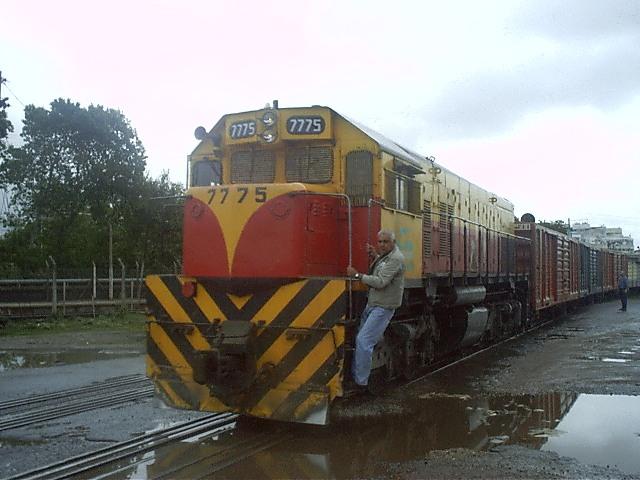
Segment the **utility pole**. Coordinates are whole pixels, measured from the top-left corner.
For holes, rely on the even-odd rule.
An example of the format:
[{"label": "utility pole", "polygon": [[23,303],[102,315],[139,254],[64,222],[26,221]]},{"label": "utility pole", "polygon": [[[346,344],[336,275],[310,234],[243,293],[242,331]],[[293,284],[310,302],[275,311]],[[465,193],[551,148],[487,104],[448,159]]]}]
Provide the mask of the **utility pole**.
[{"label": "utility pole", "polygon": [[113,285],[114,281],[113,276],[113,241],[112,224],[110,219],[108,225],[109,229],[108,234],[109,232],[109,293],[108,291],[109,296],[109,300],[113,300]]},{"label": "utility pole", "polygon": [[2,86],[6,80],[2,76],[2,72],[0,69],[0,102],[2,102]]}]

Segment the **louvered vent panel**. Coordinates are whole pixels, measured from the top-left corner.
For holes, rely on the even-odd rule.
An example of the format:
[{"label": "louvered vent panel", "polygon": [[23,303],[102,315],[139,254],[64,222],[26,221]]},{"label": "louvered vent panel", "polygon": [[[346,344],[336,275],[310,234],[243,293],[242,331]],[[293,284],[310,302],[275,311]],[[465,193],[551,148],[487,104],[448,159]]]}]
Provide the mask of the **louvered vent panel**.
[{"label": "louvered vent panel", "polygon": [[275,158],[273,152],[261,150],[253,151],[242,151],[234,152],[231,157],[231,183],[273,183],[275,176]]},{"label": "louvered vent panel", "polygon": [[439,224],[440,230],[439,247],[440,255],[449,255],[450,253],[451,242],[450,233],[450,218],[453,214],[453,206],[447,204],[443,202],[439,203],[440,217]]},{"label": "louvered vent panel", "polygon": [[347,153],[346,159],[346,193],[351,199],[352,206],[367,206],[367,202],[373,196],[372,173],[372,165],[373,155],[370,151],[358,150]]},{"label": "louvered vent panel", "polygon": [[431,255],[432,249],[431,239],[432,233],[432,221],[431,202],[427,200],[424,200],[423,205],[423,211],[422,215],[423,221],[423,259]]},{"label": "louvered vent panel", "polygon": [[313,147],[307,146],[287,149],[286,156],[286,177],[288,182],[319,183],[326,183],[331,181],[333,169],[333,156],[331,147]]}]

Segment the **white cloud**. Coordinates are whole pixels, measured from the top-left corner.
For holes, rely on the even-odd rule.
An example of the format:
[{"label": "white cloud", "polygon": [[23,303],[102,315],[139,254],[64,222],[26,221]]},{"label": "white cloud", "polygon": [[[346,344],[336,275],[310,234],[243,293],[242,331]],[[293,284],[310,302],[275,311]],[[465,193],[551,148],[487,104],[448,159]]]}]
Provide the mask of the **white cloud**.
[{"label": "white cloud", "polygon": [[[210,127],[225,113],[258,108],[276,98],[282,106],[325,104],[418,151],[436,155],[438,160],[463,176],[513,201],[519,214],[528,211],[545,218],[608,218],[611,226],[620,225],[640,241],[639,199],[632,181],[638,160],[637,120],[640,116],[640,35],[639,20],[640,3],[633,1],[570,0],[468,1],[375,1],[277,2],[171,1],[90,3],[71,0],[40,2],[33,0],[3,1],[4,28],[0,32],[0,69],[22,102],[45,106],[56,97],[68,97],[85,105],[95,103],[122,110],[137,130],[149,156],[148,165],[153,176],[168,168],[174,181],[184,180],[186,156],[194,147],[193,129],[199,125]],[[12,99],[11,120],[16,121],[19,104]]]}]

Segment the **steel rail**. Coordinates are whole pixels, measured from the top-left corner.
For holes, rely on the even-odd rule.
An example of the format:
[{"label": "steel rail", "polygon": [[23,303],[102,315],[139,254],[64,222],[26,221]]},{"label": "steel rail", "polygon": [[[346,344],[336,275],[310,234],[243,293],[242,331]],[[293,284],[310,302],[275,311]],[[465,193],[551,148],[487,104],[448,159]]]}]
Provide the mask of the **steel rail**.
[{"label": "steel rail", "polygon": [[[265,433],[261,433],[246,439],[240,440],[236,443],[209,454],[202,456],[152,477],[148,480],[158,480],[178,478],[188,478],[192,480],[198,480],[204,478],[209,478],[212,474],[236,464],[260,452],[291,438],[291,434],[277,434],[276,436]],[[205,466],[195,472],[191,470],[204,462],[206,462]],[[213,458],[213,463],[210,463]]]},{"label": "steel rail", "polygon": [[91,385],[48,393],[44,394],[5,401],[0,403],[0,410],[14,409],[18,407],[24,407],[38,403],[42,403],[50,400],[63,399],[72,395],[81,395],[91,393],[102,390],[111,389],[117,389],[117,387],[126,386],[138,383],[145,383],[150,381],[144,375],[138,374],[133,375],[113,378],[100,383]]},{"label": "steel rail", "polygon": [[[264,436],[260,437],[259,436],[246,440],[249,445],[247,449],[245,444],[242,449],[234,456],[230,458],[226,457],[222,461],[207,468],[207,472],[203,475],[196,477],[190,477],[194,480],[199,480],[203,478],[209,478],[212,474],[229,467],[258,453],[274,446],[292,437],[290,435],[282,434],[275,438],[264,433]],[[202,461],[207,460],[206,456]]]},{"label": "steel rail", "polygon": [[234,422],[238,415],[230,413],[208,415],[202,418],[190,421],[152,432],[100,449],[27,471],[9,478],[6,480],[53,480],[67,478],[73,475],[77,475],[115,461],[147,451],[177,440],[181,440],[202,432],[210,430],[214,433]]},{"label": "steel rail", "polygon": [[154,392],[154,386],[149,386],[137,391],[126,390],[122,393],[114,397],[112,392],[108,392],[108,396],[85,399],[54,409],[50,408],[42,409],[11,416],[3,421],[0,421],[0,431],[13,429],[62,417],[76,414],[101,408],[113,406],[148,397],[153,396]]},{"label": "steel rail", "polygon": [[496,343],[487,346],[487,347],[474,351],[469,354],[446,363],[447,359],[437,362],[423,375],[400,385],[399,387],[402,388],[410,385],[441,372],[447,369],[481,354],[491,350],[499,346],[510,342],[518,338],[522,337],[556,321],[555,319],[551,319],[544,322],[538,322],[530,328],[519,332]]}]

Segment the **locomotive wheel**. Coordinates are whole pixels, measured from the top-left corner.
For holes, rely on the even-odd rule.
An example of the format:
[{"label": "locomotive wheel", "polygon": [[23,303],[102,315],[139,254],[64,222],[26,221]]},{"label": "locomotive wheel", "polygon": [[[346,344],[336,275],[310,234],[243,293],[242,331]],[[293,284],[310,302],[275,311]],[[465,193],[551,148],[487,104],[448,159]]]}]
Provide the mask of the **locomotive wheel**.
[{"label": "locomotive wheel", "polygon": [[407,380],[411,380],[417,377],[417,376],[420,371],[421,365],[420,365],[422,358],[418,355],[409,358],[404,366],[402,374],[403,378]]},{"label": "locomotive wheel", "polygon": [[425,314],[428,327],[421,340],[422,346],[420,350],[422,364],[422,368],[428,366],[434,363],[436,359],[436,347],[438,340],[438,336],[439,336],[435,320],[432,314]]},{"label": "locomotive wheel", "polygon": [[436,354],[436,348],[435,339],[430,332],[425,340],[425,347],[423,353],[423,366],[427,366],[432,364],[435,360]]},{"label": "locomotive wheel", "polygon": [[428,366],[434,362],[436,357],[436,340],[433,332],[430,328],[418,341],[418,356],[419,362],[418,369]]},{"label": "locomotive wheel", "polygon": [[386,386],[387,382],[387,367],[381,367],[371,371],[368,382],[367,389],[373,396],[378,396],[382,394]]}]

